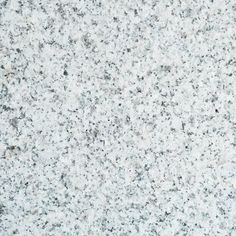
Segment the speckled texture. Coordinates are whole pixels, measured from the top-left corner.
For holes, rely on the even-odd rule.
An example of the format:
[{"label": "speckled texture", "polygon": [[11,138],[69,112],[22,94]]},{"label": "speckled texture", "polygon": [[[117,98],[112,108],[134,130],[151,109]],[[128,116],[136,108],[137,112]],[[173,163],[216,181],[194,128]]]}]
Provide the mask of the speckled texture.
[{"label": "speckled texture", "polygon": [[0,0],[0,7],[0,236],[18,235],[23,236],[156,236],[205,236],[236,236],[236,77],[236,2],[228,0],[170,1],[134,0],[65,0],[61,1],[49,0]]}]

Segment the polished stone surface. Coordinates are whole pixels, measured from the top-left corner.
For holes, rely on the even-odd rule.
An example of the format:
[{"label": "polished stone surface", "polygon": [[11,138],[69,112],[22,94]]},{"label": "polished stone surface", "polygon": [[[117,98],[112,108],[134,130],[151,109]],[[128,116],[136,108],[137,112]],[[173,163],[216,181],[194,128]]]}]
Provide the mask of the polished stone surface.
[{"label": "polished stone surface", "polygon": [[74,235],[85,236],[185,236],[208,236],[236,236],[236,36],[236,2],[225,0],[201,0],[197,1],[113,0],[37,0],[0,0],[0,7],[0,236],[42,236]]}]

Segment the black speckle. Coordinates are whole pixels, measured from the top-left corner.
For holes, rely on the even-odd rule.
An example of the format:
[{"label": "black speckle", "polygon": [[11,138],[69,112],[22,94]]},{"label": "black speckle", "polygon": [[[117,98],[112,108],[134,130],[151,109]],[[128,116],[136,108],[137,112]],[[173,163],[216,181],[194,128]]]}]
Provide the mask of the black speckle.
[{"label": "black speckle", "polygon": [[215,112],[218,113],[219,113],[218,109],[215,109]]},{"label": "black speckle", "polygon": [[138,12],[136,8],[134,11],[135,16],[136,15],[138,15]]},{"label": "black speckle", "polygon": [[65,69],[63,73],[66,77],[68,74],[68,73]]},{"label": "black speckle", "polygon": [[161,66],[161,71],[168,72],[172,71],[171,70],[171,66],[167,65],[161,65],[160,68]]},{"label": "black speckle", "polygon": [[111,78],[109,74],[105,74],[104,77],[105,80],[110,80]]},{"label": "black speckle", "polygon": [[171,214],[169,212],[165,212],[165,216],[167,216]]},{"label": "black speckle", "polygon": [[127,48],[127,52],[130,52],[132,50],[129,48]]},{"label": "black speckle", "polygon": [[1,69],[5,69],[6,68],[2,65],[1,64]]},{"label": "black speckle", "polygon": [[137,92],[140,93],[142,92],[141,88],[137,88]]},{"label": "black speckle", "polygon": [[63,172],[60,177],[61,180],[63,180],[65,176],[65,174]]},{"label": "black speckle", "polygon": [[7,4],[7,1],[5,1],[2,3],[5,8]]},{"label": "black speckle", "polygon": [[4,111],[15,110],[13,109],[12,108],[5,105],[3,105],[2,108]]},{"label": "black speckle", "polygon": [[161,107],[162,106],[166,107],[165,102],[163,100],[161,103]]},{"label": "black speckle", "polygon": [[13,233],[14,235],[19,233],[19,231],[17,229],[13,231]]},{"label": "black speckle", "polygon": [[8,145],[7,150],[14,151],[19,151],[22,149],[18,146],[12,145],[13,146],[9,146]]},{"label": "black speckle", "polygon": [[18,48],[16,49],[17,53],[20,53],[22,51]]},{"label": "black speckle", "polygon": [[11,150],[11,151],[16,149],[16,146],[9,146],[8,149]]},{"label": "black speckle", "polygon": [[3,204],[0,204],[0,216],[3,215],[5,207]]}]

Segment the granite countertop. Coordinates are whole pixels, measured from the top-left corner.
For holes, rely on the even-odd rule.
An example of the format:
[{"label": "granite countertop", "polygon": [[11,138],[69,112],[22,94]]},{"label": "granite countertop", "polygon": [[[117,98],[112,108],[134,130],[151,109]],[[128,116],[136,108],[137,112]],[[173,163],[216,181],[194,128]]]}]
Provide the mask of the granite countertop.
[{"label": "granite countertop", "polygon": [[60,1],[54,0],[0,0],[0,236],[7,236],[157,236],[236,236],[236,40],[236,2],[227,0],[171,0],[167,1],[147,0],[64,0]]}]

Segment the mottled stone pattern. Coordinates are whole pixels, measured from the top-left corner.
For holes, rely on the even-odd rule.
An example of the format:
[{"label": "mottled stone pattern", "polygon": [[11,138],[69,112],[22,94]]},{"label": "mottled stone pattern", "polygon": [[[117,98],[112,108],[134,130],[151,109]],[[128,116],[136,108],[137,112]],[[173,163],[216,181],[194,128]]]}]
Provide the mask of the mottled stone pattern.
[{"label": "mottled stone pattern", "polygon": [[236,49],[236,2],[232,0],[26,0],[0,0],[0,236],[7,236],[171,236],[236,236]]}]

